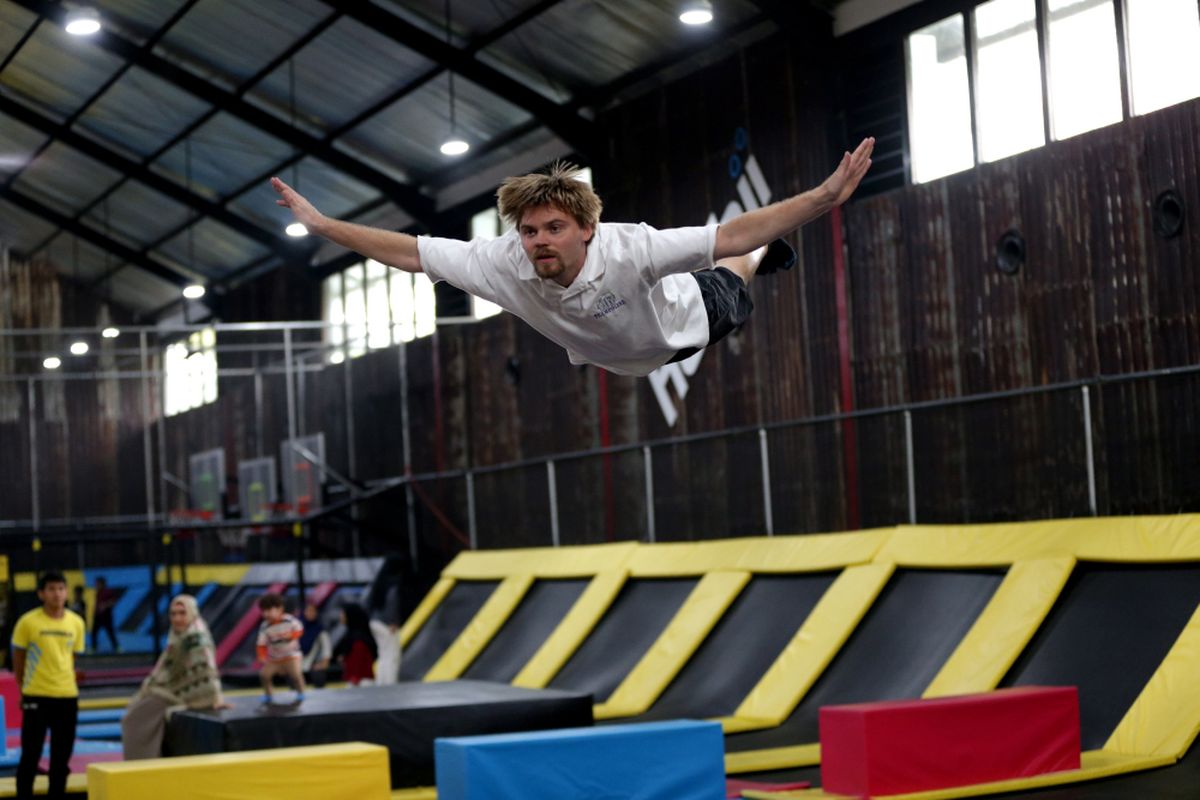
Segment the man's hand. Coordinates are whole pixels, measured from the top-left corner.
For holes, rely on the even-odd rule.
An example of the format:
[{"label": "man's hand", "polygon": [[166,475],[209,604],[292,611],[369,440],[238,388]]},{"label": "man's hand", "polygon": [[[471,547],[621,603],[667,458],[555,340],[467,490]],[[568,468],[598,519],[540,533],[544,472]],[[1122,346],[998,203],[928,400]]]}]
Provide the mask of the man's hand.
[{"label": "man's hand", "polygon": [[875,143],[874,137],[868,137],[862,141],[853,153],[846,152],[836,170],[822,183],[820,188],[834,206],[842,205],[856,189],[872,162],[870,157]]},{"label": "man's hand", "polygon": [[291,210],[296,221],[302,223],[310,233],[318,233],[322,223],[326,218],[306,199],[287,184],[277,177],[273,177],[270,181],[271,185],[280,196],[276,203]]}]

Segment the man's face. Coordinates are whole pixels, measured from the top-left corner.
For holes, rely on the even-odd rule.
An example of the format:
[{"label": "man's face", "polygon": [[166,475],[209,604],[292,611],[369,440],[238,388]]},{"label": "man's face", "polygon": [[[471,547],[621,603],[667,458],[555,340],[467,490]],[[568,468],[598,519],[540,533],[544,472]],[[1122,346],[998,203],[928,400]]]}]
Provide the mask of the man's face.
[{"label": "man's face", "polygon": [[573,216],[551,206],[540,206],[525,211],[518,228],[523,248],[534,267],[536,274],[541,278],[555,281],[563,286],[569,286],[582,268],[586,255],[586,249],[594,230],[592,226],[580,226]]},{"label": "man's face", "polygon": [[37,592],[39,598],[42,602],[45,610],[56,614],[62,611],[65,607],[68,595],[67,583],[61,582],[53,581],[46,584],[45,587]]}]

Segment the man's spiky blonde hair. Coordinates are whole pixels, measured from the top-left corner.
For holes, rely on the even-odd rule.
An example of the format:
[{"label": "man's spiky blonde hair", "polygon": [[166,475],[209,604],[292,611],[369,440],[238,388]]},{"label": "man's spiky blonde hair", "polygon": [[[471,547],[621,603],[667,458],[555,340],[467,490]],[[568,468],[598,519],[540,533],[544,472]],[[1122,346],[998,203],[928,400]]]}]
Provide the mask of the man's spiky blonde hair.
[{"label": "man's spiky blonde hair", "polygon": [[519,225],[522,217],[527,210],[543,206],[552,206],[572,216],[580,226],[594,226],[598,223],[602,207],[602,202],[590,185],[579,178],[582,169],[573,164],[559,161],[553,164],[547,173],[538,173],[506,178],[497,191],[499,213],[504,220],[515,226]]}]

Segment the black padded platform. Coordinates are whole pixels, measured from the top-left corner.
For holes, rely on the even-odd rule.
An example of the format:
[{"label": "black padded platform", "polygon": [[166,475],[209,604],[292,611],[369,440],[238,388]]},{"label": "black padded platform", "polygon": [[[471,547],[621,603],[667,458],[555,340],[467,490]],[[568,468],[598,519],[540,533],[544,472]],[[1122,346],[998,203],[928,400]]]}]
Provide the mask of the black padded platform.
[{"label": "black padded platform", "polygon": [[[392,788],[435,785],[433,749],[435,738],[588,726],[592,724],[592,696],[557,690],[536,690],[478,681],[428,682],[328,691],[311,691],[301,705],[260,706],[257,697],[236,699],[233,709],[218,711],[186,711],[175,714],[168,723],[164,746],[165,755],[188,755],[355,741],[374,743],[389,747]],[[291,699],[291,691],[279,691],[276,696],[277,702]]]}]

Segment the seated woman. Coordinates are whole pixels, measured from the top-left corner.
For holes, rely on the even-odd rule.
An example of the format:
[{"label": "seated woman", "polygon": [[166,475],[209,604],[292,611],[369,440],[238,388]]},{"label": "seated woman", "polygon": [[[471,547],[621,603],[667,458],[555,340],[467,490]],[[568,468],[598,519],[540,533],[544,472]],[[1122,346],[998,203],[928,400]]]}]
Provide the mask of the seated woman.
[{"label": "seated woman", "polygon": [[343,680],[355,686],[374,682],[374,663],[379,654],[375,638],[371,630],[367,613],[363,607],[355,603],[348,603],[342,608],[341,621],[344,627],[344,632],[333,652],[334,659],[342,664]]},{"label": "seated woman", "polygon": [[332,651],[329,634],[324,629],[318,608],[311,602],[305,605],[303,622],[304,628],[300,640],[302,659],[301,667],[307,681],[312,685],[319,688],[326,684],[326,671],[329,667]]},{"label": "seated woman", "polygon": [[197,602],[191,595],[181,594],[172,599],[169,608],[170,631],[167,645],[154,668],[128,706],[121,724],[124,759],[159,758],[168,714],[180,707],[192,709],[216,709],[232,707],[223,700],[213,640],[203,619],[199,616]]}]

